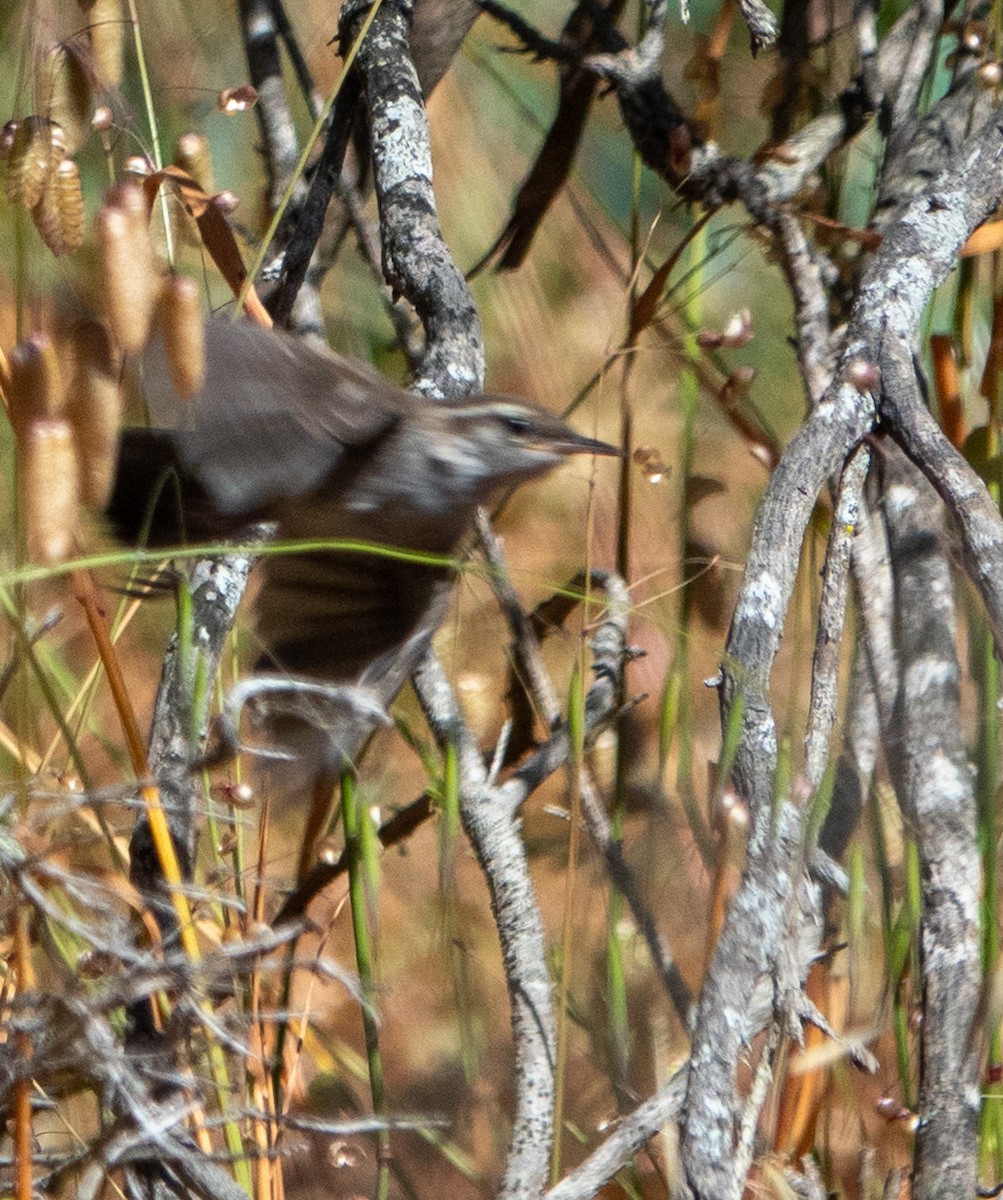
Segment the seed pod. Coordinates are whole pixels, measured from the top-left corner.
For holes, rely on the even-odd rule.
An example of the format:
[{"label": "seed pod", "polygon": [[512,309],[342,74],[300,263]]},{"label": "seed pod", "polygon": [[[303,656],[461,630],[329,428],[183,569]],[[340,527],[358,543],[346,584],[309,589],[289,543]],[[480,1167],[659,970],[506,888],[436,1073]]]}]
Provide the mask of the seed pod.
[{"label": "seed pod", "polygon": [[729,405],[748,394],[757,373],[755,368],[748,365],[736,367],[728,377],[721,390],[721,398],[724,403]]},{"label": "seed pod", "polygon": [[221,212],[224,216],[228,216],[234,212],[239,205],[239,198],[233,191],[225,190],[214,194],[211,199],[212,205]]},{"label": "seed pod", "polygon": [[30,421],[21,444],[21,486],[30,557],[36,562],[55,563],[64,560],[73,551],[79,496],[79,474],[76,450],[70,425],[63,419],[43,419]]},{"label": "seed pod", "polygon": [[218,94],[217,105],[220,111],[226,115],[233,115],[247,111],[257,103],[259,93],[250,83],[224,89]]},{"label": "seed pod", "polygon": [[65,154],[65,139],[60,126],[44,117],[33,115],[23,118],[18,124],[7,157],[5,192],[11,204],[19,200],[27,208],[32,209],[39,202],[54,170]]},{"label": "seed pod", "polygon": [[974,20],[966,23],[961,32],[960,41],[962,47],[970,53],[975,54],[981,54],[989,36],[987,23],[982,20]]},{"label": "seed pod", "polygon": [[38,110],[45,113],[63,129],[66,142],[65,153],[70,156],[74,155],[90,132],[94,98],[94,77],[89,61],[85,59],[79,46],[73,42],[55,44],[47,55],[37,76],[36,97]]},{"label": "seed pod", "polygon": [[80,483],[83,503],[103,510],[110,496],[114,479],[118,432],[121,421],[120,365],[107,330],[99,322],[85,321],[76,326],[71,336],[74,368],[67,394],[66,413],[74,432],[80,463]]},{"label": "seed pod", "polygon": [[[178,139],[173,160],[174,164],[194,179],[197,184],[209,195],[214,191],[212,162],[208,139],[196,132],[187,132]],[[194,247],[201,246],[201,237],[197,223],[185,203],[176,201],[170,208],[172,229],[177,240]]]},{"label": "seed pod", "polygon": [[134,186],[124,185],[111,190],[96,219],[104,288],[105,304],[111,330],[122,349],[129,353],[138,353],[145,345],[148,339],[157,284],[152,247],[149,236],[147,211],[142,192]]},{"label": "seed pod", "polygon": [[110,105],[104,104],[96,106],[92,119],[92,128],[97,132],[103,134],[107,133],[114,125],[115,121],[114,112]]},{"label": "seed pod", "polygon": [[63,159],[38,203],[32,210],[32,218],[44,242],[56,257],[75,251],[82,243],[84,228],[84,207],[78,167],[72,159]]},{"label": "seed pod", "polygon": [[638,465],[648,481],[653,484],[661,483],[671,474],[671,468],[665,462],[658,448],[653,446],[637,446],[633,452],[632,457],[633,462]]},{"label": "seed pod", "polygon": [[180,275],[171,277],[165,286],[160,305],[160,318],[167,360],[173,386],[180,398],[187,399],[196,394],[205,382],[204,323],[198,287],[194,280]]},{"label": "seed pod", "polygon": [[149,158],[141,153],[127,157],[123,164],[123,172],[127,182],[125,186],[137,188],[142,187],[142,181],[150,176],[153,171],[153,166]]},{"label": "seed pod", "polygon": [[121,83],[125,24],[123,17],[121,0],[77,0],[88,20],[87,30],[94,70],[100,86],[107,89],[116,87]]},{"label": "seed pod", "polygon": [[214,192],[212,156],[208,140],[204,135],[193,132],[188,132],[179,137],[174,157],[174,163],[193,178],[208,195]]},{"label": "seed pod", "polygon": [[31,421],[57,418],[62,412],[65,395],[56,351],[48,335],[38,332],[15,347],[9,356],[10,378],[9,398],[11,423],[17,437],[21,439]]},{"label": "seed pod", "polygon": [[17,120],[12,119],[5,123],[0,132],[0,161],[7,163],[13,147],[19,124]]},{"label": "seed pod", "polygon": [[751,311],[746,308],[739,311],[732,315],[722,331],[722,347],[729,349],[744,348],[754,337],[752,317]]},{"label": "seed pod", "polygon": [[979,67],[977,72],[980,85],[986,89],[997,89],[1003,81],[1003,63],[996,60],[991,60],[984,63]]}]

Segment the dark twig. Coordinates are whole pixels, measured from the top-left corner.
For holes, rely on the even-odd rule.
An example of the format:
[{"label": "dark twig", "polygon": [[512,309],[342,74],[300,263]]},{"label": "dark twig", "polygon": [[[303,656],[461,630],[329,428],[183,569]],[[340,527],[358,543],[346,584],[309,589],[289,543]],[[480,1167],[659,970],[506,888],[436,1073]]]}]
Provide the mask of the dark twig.
[{"label": "dark twig", "polygon": [[276,31],[283,41],[299,85],[303,99],[314,119],[319,115],[322,107],[322,100],[318,92],[311,73],[287,14],[282,0],[267,0]]},{"label": "dark twig", "polygon": [[593,0],[580,0],[566,22],[559,43],[540,38],[537,32],[508,8],[491,0],[481,0],[484,10],[508,25],[528,49],[534,50],[540,58],[545,43],[547,56],[561,64],[557,111],[531,170],[521,185],[513,203],[512,215],[499,237],[471,272],[475,273],[496,257],[499,270],[514,270],[523,262],[538,228],[557,195],[566,182],[599,84],[597,75],[581,65],[581,56],[603,49],[618,49],[624,42],[614,27],[623,9],[625,0],[608,0],[603,8],[598,8]]},{"label": "dark twig", "polygon": [[786,3],[783,7],[777,45],[779,61],[777,71],[780,84],[771,113],[771,141],[775,144],[783,143],[793,129],[794,124],[803,108],[802,91],[807,72],[810,50],[810,5],[804,0],[798,0],[794,3]]},{"label": "dark twig", "polygon": [[335,103],[323,150],[314,170],[306,196],[297,211],[295,227],[283,255],[278,287],[272,301],[272,311],[278,326],[288,325],[301,286],[306,278],[311,259],[323,230],[328,207],[337,187],[352,131],[359,94],[359,83],[356,75],[352,72],[343,84]]}]

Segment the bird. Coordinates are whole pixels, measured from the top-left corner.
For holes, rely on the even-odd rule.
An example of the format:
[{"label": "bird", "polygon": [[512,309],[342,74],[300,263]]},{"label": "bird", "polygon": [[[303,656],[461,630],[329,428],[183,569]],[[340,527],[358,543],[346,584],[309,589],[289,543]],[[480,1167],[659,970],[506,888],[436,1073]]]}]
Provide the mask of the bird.
[{"label": "bird", "polygon": [[[142,361],[142,388],[150,425],[123,430],[109,516],[119,536],[133,542],[145,526],[151,547],[220,540],[267,521],[281,541],[305,543],[302,549],[265,557],[256,617],[264,653],[258,667],[335,684],[365,684],[381,676],[421,628],[423,619],[450,586],[454,563],[480,506],[490,504],[517,485],[544,475],[574,454],[620,455],[616,446],[575,432],[562,418],[527,400],[488,393],[438,402],[407,392],[367,364],[298,337],[250,324],[212,317],[205,319],[205,378],[195,395],[184,399],[175,391],[162,336],[154,338]],[[325,540],[351,546],[317,548]]]}]

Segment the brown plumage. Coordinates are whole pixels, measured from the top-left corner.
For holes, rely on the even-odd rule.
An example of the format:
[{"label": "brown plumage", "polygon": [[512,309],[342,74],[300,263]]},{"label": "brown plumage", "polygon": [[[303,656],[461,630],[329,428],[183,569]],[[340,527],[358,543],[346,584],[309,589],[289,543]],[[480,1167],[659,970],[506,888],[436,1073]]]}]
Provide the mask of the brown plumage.
[{"label": "brown plumage", "polygon": [[482,395],[451,402],[433,402],[400,389],[371,368],[283,334],[212,319],[207,324],[205,385],[190,401],[177,398],[161,344],[156,341],[144,358],[144,388],[151,428],[127,430],[122,437],[118,475],[109,513],[122,536],[135,538],[149,516],[151,545],[219,539],[259,521],[275,522],[280,540],[362,542],[360,548],[310,549],[266,558],[257,625],[272,666],[341,683],[371,677],[406,643],[450,578],[449,565],[394,558],[371,549],[380,545],[439,560],[453,556],[471,526],[476,509],[515,485],[544,474],[573,453],[617,454],[616,448],[575,433],[564,421],[536,405],[506,397]]}]

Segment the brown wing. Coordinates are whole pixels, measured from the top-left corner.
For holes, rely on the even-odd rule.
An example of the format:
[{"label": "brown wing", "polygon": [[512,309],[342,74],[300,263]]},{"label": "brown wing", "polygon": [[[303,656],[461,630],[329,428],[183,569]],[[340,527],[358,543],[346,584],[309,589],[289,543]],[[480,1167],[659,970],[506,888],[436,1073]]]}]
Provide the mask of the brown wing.
[{"label": "brown wing", "polygon": [[449,586],[449,572],[444,568],[395,561],[374,552],[354,552],[304,552],[267,558],[265,582],[258,603],[258,631],[266,649],[260,665],[339,682],[355,682],[364,670],[408,642],[440,592]]},{"label": "brown wing", "polygon": [[297,498],[315,488],[341,462],[348,449],[380,439],[414,403],[411,397],[365,364],[338,356],[290,336],[241,322],[212,319],[205,326],[206,377],[202,390],[189,400],[179,400],[171,383],[162,338],[155,339],[143,360],[143,390],[153,428],[168,431],[180,468],[202,489],[220,514],[230,517],[258,513],[277,500]]}]

